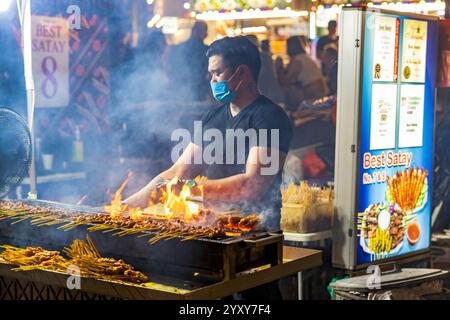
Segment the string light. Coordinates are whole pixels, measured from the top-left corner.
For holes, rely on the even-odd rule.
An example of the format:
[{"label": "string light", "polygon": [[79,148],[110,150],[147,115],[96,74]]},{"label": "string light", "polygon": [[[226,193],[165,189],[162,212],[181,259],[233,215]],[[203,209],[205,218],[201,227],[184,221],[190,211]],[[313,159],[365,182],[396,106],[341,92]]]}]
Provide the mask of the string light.
[{"label": "string light", "polygon": [[161,15],[159,14],[154,15],[147,23],[147,26],[149,29],[155,26],[158,21],[160,21],[161,17]]},{"label": "string light", "polygon": [[211,21],[237,20],[252,19],[282,18],[303,17],[308,15],[308,11],[283,10],[277,9],[279,10],[275,10],[253,11],[244,10],[241,12],[217,12],[219,11],[211,12],[206,12],[197,14],[196,18],[200,20]]},{"label": "string light", "polygon": [[248,27],[242,28],[242,33],[263,33],[267,31],[267,27],[265,26],[258,26],[254,27]]},{"label": "string light", "polygon": [[10,6],[10,2],[12,1],[8,0],[0,0],[0,12],[4,12],[8,10]]}]

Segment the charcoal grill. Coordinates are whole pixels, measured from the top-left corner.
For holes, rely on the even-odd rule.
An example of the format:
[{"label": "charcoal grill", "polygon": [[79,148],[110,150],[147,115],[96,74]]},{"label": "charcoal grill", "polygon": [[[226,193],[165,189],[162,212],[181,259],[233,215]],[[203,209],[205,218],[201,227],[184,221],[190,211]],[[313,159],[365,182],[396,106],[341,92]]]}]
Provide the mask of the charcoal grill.
[{"label": "charcoal grill", "polygon": [[[87,230],[91,225],[81,225],[68,231],[58,230],[57,226],[39,227],[31,224],[28,220],[15,224],[10,220],[0,220],[0,243],[21,247],[32,246],[40,246],[49,250],[61,250],[69,245],[76,239],[85,239],[88,233],[103,257],[113,257],[117,259],[122,259],[131,264],[138,270],[143,272],[150,276],[154,275],[204,283],[210,283],[234,278],[238,273],[249,269],[266,265],[274,266],[282,263],[282,250],[283,236],[281,232],[252,231],[237,237],[224,236],[219,238],[199,238],[182,242],[183,237],[167,240],[161,240],[152,245],[148,243],[149,237],[141,238],[136,235],[128,235],[121,237],[99,231],[91,232]],[[38,200],[24,200],[25,204],[47,207],[51,209],[61,209],[76,213],[103,213],[102,209],[85,206],[78,206]]]}]

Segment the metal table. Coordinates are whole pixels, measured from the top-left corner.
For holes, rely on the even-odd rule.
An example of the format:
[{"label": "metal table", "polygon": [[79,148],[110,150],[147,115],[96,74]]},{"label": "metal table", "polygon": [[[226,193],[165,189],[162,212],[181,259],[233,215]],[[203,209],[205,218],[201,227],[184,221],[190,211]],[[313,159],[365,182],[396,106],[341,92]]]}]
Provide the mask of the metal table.
[{"label": "metal table", "polygon": [[[332,239],[332,229],[313,233],[297,233],[283,232],[284,237],[284,241],[296,242],[300,245],[307,245],[311,243],[318,243],[320,248],[324,248],[327,239]],[[300,270],[297,275],[298,293],[298,299],[301,300],[303,299],[303,274]]]}]

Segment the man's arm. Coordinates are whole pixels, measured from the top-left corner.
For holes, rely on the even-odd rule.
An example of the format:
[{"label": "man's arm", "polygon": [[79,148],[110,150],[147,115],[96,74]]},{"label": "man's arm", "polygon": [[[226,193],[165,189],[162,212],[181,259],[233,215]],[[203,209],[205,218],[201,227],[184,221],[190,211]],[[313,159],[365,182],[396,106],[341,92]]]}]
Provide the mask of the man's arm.
[{"label": "man's arm", "polygon": [[197,145],[190,143],[184,151],[178,160],[168,169],[162,172],[158,175],[139,191],[127,198],[124,202],[131,207],[138,207],[143,208],[147,207],[152,192],[172,178],[177,177],[182,179],[188,177],[191,173],[194,168],[194,158],[196,153],[202,151]]},{"label": "man's arm", "polygon": [[316,48],[316,58],[320,60],[322,59],[322,55],[324,46],[325,37],[320,37],[317,43]]},{"label": "man's arm", "polygon": [[[277,150],[263,147],[255,147],[250,150],[247,161],[246,169],[245,173],[236,175],[221,179],[213,180],[200,181],[199,185],[203,186],[204,195],[205,199],[218,200],[240,201],[251,200],[256,198],[262,194],[273,181],[278,173],[283,167],[286,156],[287,155]],[[269,156],[272,162],[264,165],[267,161]]]}]

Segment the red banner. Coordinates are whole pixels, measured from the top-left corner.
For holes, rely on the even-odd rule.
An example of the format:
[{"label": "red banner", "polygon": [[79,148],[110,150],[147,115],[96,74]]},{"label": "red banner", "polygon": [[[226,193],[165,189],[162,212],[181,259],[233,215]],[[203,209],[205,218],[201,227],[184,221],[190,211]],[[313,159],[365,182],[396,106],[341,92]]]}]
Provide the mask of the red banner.
[{"label": "red banner", "polygon": [[395,46],[394,65],[394,81],[397,81],[398,79],[398,64],[399,46],[399,41],[400,23],[400,19],[398,18],[396,18],[396,22],[395,39]]}]

